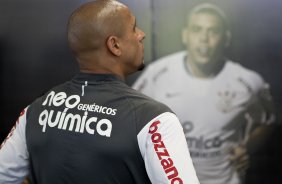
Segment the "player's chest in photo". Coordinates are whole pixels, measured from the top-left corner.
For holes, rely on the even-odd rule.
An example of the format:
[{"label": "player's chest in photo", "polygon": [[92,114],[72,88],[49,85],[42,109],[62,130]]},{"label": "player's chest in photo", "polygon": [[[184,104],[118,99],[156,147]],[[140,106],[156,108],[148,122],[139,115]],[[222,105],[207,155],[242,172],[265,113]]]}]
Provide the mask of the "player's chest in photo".
[{"label": "player's chest in photo", "polygon": [[234,111],[240,111],[246,108],[251,102],[253,95],[254,95],[252,90],[250,86],[249,86],[245,83],[240,78],[234,81],[223,81],[221,84],[215,83],[212,89],[211,90],[213,94],[214,99],[214,103],[217,109],[223,113],[228,113]]}]

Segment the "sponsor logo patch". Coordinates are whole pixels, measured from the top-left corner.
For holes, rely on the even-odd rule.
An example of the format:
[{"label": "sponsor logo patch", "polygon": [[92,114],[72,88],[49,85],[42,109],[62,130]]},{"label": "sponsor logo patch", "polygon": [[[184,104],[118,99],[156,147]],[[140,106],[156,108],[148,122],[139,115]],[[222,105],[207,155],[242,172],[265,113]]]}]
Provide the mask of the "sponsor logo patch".
[{"label": "sponsor logo patch", "polygon": [[154,145],[154,149],[156,154],[157,154],[159,161],[160,159],[160,164],[162,165],[163,169],[166,174],[168,179],[169,179],[171,184],[183,184],[183,183],[182,179],[178,176],[178,171],[176,167],[175,168],[174,163],[169,154],[163,141],[162,140],[162,136],[158,131],[158,127],[161,122],[160,121],[156,121],[152,123],[149,129],[149,134],[151,134],[151,140]]},{"label": "sponsor logo patch", "polygon": [[[105,114],[113,116],[117,114],[117,109],[102,106],[95,104],[80,104],[80,95],[73,95],[69,96],[64,92],[55,93],[53,90],[47,96],[42,105],[45,106],[53,106],[58,107],[63,105],[66,108],[62,111],[47,110],[47,108],[41,112],[38,119],[39,123],[42,127],[42,132],[47,132],[47,127],[51,128],[55,128],[63,130],[72,131],[79,133],[83,133],[85,132],[89,134],[95,134],[95,132],[102,136],[110,137],[112,129],[112,122],[108,119],[100,119],[100,120],[96,117],[88,117],[88,112],[93,112]],[[80,111],[84,111],[83,115],[70,113],[68,111],[69,109],[73,109],[75,108]],[[96,123],[96,129],[93,128],[93,123]]]}]

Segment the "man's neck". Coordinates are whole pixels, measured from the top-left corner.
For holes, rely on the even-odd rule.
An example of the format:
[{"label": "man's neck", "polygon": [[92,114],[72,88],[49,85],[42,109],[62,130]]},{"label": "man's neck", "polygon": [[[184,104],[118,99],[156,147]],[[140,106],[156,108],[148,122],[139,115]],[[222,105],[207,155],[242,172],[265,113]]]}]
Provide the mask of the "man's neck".
[{"label": "man's neck", "polygon": [[193,62],[189,61],[189,59],[187,59],[185,63],[188,71],[191,75],[200,78],[212,78],[216,76],[220,72],[223,67],[225,63],[224,59],[223,59],[215,64],[213,65],[208,65],[208,64],[204,66],[200,66],[196,64]]}]

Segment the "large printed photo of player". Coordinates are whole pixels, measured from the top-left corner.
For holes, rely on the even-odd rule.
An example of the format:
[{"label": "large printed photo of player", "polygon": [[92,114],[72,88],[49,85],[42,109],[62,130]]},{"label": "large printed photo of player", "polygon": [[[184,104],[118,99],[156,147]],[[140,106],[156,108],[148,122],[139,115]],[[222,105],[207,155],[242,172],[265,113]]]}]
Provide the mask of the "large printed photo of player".
[{"label": "large printed photo of player", "polygon": [[[195,2],[189,1],[185,2],[179,1],[173,3],[153,1],[147,3],[151,9],[151,24],[145,24],[151,31],[151,45],[150,58],[145,69],[132,84],[134,88],[151,97],[168,105],[180,117],[194,164],[200,183],[207,184],[224,184],[263,183],[263,179],[274,174],[270,172],[264,172],[263,168],[275,165],[275,158],[278,162],[279,157],[271,157],[273,147],[265,145],[270,144],[276,145],[277,133],[273,131],[279,124],[275,104],[279,99],[272,96],[272,86],[269,82],[271,75],[261,60],[248,59],[246,52],[255,52],[253,48],[244,51],[254,43],[248,43],[259,38],[253,37],[249,40],[245,37],[251,29],[241,28],[246,22],[238,17],[238,9],[248,15],[245,11],[250,10],[249,15],[258,14],[255,10],[250,9],[251,1],[245,9],[240,9],[245,4],[241,2],[227,2],[223,3],[218,1]],[[166,13],[167,8],[173,9],[174,15]],[[281,178],[277,175],[268,180],[276,181]],[[274,153],[278,154],[280,150],[275,148]],[[181,42],[181,46],[175,42]],[[246,42],[247,46],[242,44]]]}]

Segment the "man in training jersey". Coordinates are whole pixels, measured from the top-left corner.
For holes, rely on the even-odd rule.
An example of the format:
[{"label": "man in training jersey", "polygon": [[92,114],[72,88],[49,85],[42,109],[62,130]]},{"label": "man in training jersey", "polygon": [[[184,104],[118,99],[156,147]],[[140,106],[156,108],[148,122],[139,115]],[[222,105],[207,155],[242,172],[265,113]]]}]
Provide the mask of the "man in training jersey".
[{"label": "man in training jersey", "polygon": [[98,0],[81,5],[71,16],[68,23],[68,41],[80,68],[80,72],[70,80],[53,88],[24,109],[11,132],[0,148],[0,183],[11,184],[21,183],[24,178],[29,174],[31,183],[48,184],[60,184],[64,183],[81,184],[93,183],[98,184],[158,184],[162,183],[169,184],[199,184],[190,156],[182,126],[174,113],[166,106],[149,98],[127,86],[124,81],[125,77],[141,68],[143,64],[143,40],[145,36],[144,32],[137,27],[135,18],[127,6],[117,1],[111,0]]},{"label": "man in training jersey", "polygon": [[269,93],[269,87],[259,74],[246,68],[230,60],[224,56],[224,50],[229,44],[231,35],[227,23],[226,16],[223,11],[214,5],[205,3],[195,7],[188,16],[187,25],[183,30],[182,34],[183,42],[188,49],[162,58],[150,64],[133,85],[134,88],[158,101],[162,102],[169,106],[176,114],[179,118],[184,130],[190,152],[199,180],[201,184],[238,184],[242,183],[246,169],[248,166],[248,160],[247,147],[259,136],[261,136],[269,130],[264,126],[270,124],[274,119],[272,112],[272,102]]}]

